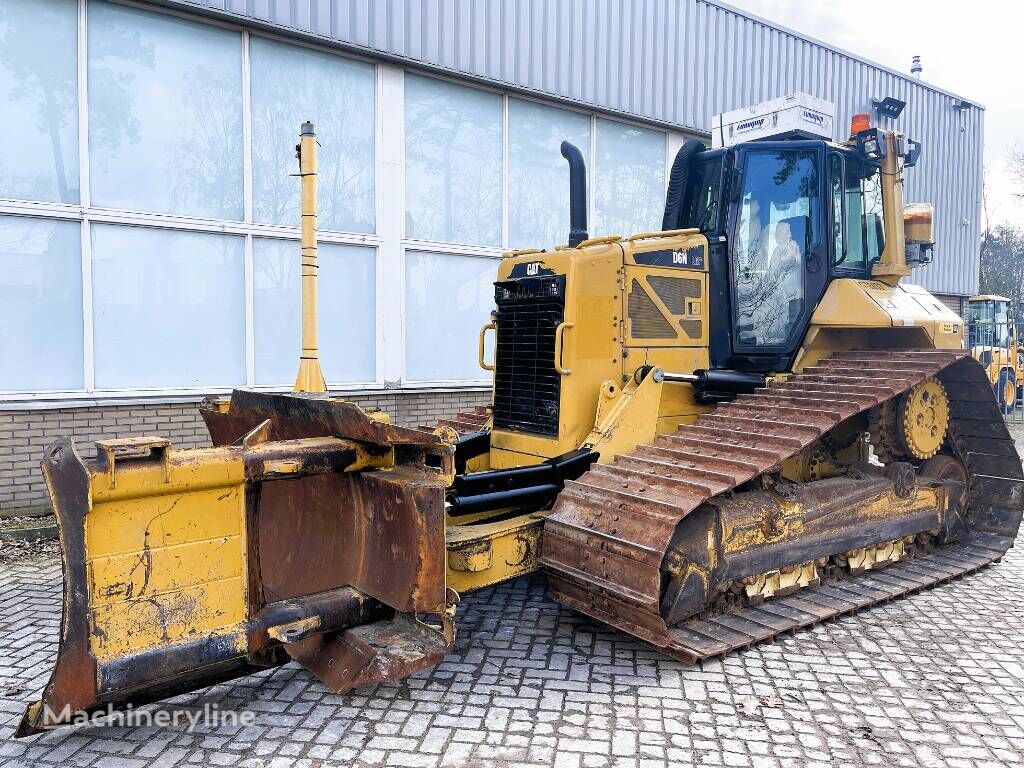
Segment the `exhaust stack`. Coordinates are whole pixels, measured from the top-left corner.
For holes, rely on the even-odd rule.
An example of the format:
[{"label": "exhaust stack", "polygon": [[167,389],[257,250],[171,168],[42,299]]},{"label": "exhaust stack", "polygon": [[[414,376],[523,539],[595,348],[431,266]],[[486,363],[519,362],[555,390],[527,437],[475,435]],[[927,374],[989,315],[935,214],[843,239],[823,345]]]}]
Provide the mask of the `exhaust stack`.
[{"label": "exhaust stack", "polygon": [[327,388],[318,357],[318,335],[317,284],[318,267],[317,246],[317,144],[313,124],[309,121],[302,123],[300,142],[295,148],[299,160],[301,191],[301,265],[302,311],[301,352],[299,368],[294,388],[295,392],[326,392]]},{"label": "exhaust stack", "polygon": [[575,247],[589,238],[587,227],[587,211],[586,168],[582,154],[576,146],[567,141],[563,141],[560,148],[562,156],[568,161],[570,174],[570,230],[568,242],[569,247]]}]

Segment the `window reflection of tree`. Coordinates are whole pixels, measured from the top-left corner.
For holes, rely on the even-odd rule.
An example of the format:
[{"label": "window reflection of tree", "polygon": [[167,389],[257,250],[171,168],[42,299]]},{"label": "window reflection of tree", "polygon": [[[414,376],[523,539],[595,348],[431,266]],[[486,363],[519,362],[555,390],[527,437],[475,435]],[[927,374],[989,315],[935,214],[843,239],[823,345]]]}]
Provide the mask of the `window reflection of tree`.
[{"label": "window reflection of tree", "polygon": [[[53,42],[77,38],[77,9],[70,5],[66,9],[47,3],[20,2],[0,1],[0,67],[8,72],[13,85],[7,95],[10,102],[21,104],[27,110],[34,108],[35,125],[49,140],[53,175],[48,174],[41,166],[29,165],[28,170],[17,176],[14,169],[0,165],[0,196],[74,203],[79,201],[77,157],[77,69],[73,52],[56,55],[50,47],[38,39],[39,31],[44,29]],[[8,146],[20,147],[31,146],[30,141],[7,136]],[[18,170],[26,167],[19,163]]]},{"label": "window reflection of tree", "polygon": [[201,211],[212,217],[239,215],[243,209],[242,159],[240,149],[242,138],[242,116],[235,99],[226,99],[224,95],[237,92],[241,82],[237,72],[212,70],[204,65],[199,65],[189,76],[184,98],[189,117],[197,124],[180,134],[181,140],[173,148],[173,166],[176,170],[171,179],[169,208],[173,211]]},{"label": "window reflection of tree", "polygon": [[241,35],[193,22],[126,7],[96,3],[89,16],[89,124],[94,192],[97,204],[212,218],[242,218],[242,180]]},{"label": "window reflection of tree", "polygon": [[419,84],[416,78],[406,78],[406,113],[407,235],[415,238],[474,244],[500,245],[502,225],[502,112],[500,96],[473,92],[468,88],[437,83]]},{"label": "window reflection of tree", "polygon": [[594,191],[598,234],[618,234],[626,236],[645,230],[660,228],[661,208],[664,202],[664,149],[648,153],[645,146],[650,132],[634,127],[601,121],[597,144],[597,183]]},{"label": "window reflection of tree", "polygon": [[880,170],[876,168],[871,168],[863,183],[864,217],[863,223],[868,247],[867,257],[871,262],[880,257],[884,247],[884,230],[883,225],[884,219],[882,198]]},{"label": "window reflection of tree", "polygon": [[89,102],[89,140],[93,163],[100,162],[106,156],[117,156],[123,143],[138,143],[141,139],[141,122],[130,107],[136,75],[117,63],[118,58],[125,59],[133,69],[154,70],[156,65],[155,51],[152,42],[143,42],[140,30],[108,22],[102,35],[91,35],[89,42],[89,82],[94,95]]},{"label": "window reflection of tree", "polygon": [[549,248],[567,241],[569,222],[569,183],[567,166],[560,153],[560,143],[566,139],[581,148],[585,155],[589,153],[590,139],[589,118],[583,115],[512,99],[509,108],[509,214],[510,246],[515,247],[534,247]]},{"label": "window reflection of tree", "polygon": [[[767,249],[757,244],[746,249],[746,257],[740,270],[737,290],[739,326],[743,343],[762,344],[781,344],[788,334],[790,321],[789,298],[785,294],[783,288],[792,278],[796,265],[789,263],[782,265],[773,264]],[[748,340],[748,333],[753,337]]]},{"label": "window reflection of tree", "polygon": [[295,148],[300,120],[309,120],[315,123],[319,144],[319,224],[322,229],[364,232],[374,231],[374,86],[372,65],[257,38],[251,44],[253,191],[254,216],[257,221],[287,225],[296,224],[299,216],[299,191],[293,175],[297,170]]}]

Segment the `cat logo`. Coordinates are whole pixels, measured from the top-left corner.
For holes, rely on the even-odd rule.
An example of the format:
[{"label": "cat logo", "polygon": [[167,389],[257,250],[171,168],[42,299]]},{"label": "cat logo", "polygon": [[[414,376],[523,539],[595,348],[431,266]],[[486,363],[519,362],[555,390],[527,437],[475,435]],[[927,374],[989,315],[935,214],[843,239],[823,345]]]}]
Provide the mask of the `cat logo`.
[{"label": "cat logo", "polygon": [[681,249],[677,249],[672,252],[672,260],[673,264],[678,265],[687,265],[688,261],[687,252]]},{"label": "cat logo", "polygon": [[539,274],[541,262],[531,262],[526,265],[526,272],[528,276],[535,276]]}]

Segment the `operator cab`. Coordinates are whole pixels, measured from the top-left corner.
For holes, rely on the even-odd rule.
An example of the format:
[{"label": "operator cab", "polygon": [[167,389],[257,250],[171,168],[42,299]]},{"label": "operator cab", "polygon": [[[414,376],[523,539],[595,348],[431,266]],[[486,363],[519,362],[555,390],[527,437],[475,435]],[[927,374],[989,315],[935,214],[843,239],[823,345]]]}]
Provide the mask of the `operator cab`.
[{"label": "operator cab", "polygon": [[[883,140],[877,131],[862,123],[849,142],[839,144],[813,133],[831,129],[831,114],[822,119],[821,100],[800,94],[777,102],[797,100],[795,105],[772,102],[744,112],[748,118],[730,123],[730,134],[734,136],[758,121],[748,115],[766,107],[777,111],[773,120],[760,122],[788,130],[692,154],[687,170],[674,167],[671,183],[682,184],[681,205],[666,212],[665,229],[698,228],[708,237],[711,309],[731,315],[711,324],[710,367],[763,372],[788,369],[810,322],[811,315],[833,277],[870,278],[871,267],[881,258],[886,243],[882,175]],[[810,127],[786,124],[786,111],[797,111],[794,121],[810,113]],[[725,116],[715,116],[715,144],[724,143]],[[911,151],[904,159],[905,166],[915,162],[921,145],[911,142]]]},{"label": "operator cab", "polygon": [[1011,344],[1010,323],[1010,298],[993,295],[972,296],[968,301],[969,332],[968,345],[971,349],[978,347],[1009,349]]}]

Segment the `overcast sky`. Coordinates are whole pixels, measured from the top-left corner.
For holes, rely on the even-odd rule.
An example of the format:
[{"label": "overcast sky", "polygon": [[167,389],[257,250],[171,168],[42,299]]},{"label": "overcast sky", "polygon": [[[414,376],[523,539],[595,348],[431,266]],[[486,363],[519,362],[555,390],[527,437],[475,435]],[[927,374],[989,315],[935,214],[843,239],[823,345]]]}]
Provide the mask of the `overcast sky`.
[{"label": "overcast sky", "polygon": [[958,0],[885,0],[881,2],[809,2],[805,0],[725,0],[732,5],[802,33],[897,70],[909,73],[912,55],[922,56],[923,80],[985,106],[985,146],[989,214],[993,224],[1010,223],[1024,227],[1024,200],[1014,196],[1024,192],[1024,185],[1016,183],[1007,169],[1007,155],[1013,146],[1024,147],[1024,2],[1007,0]]}]

